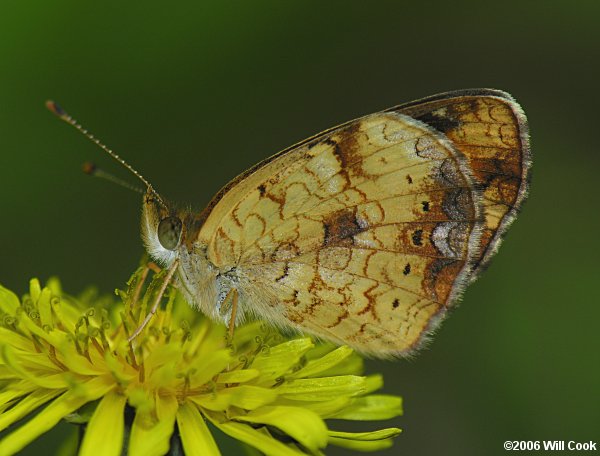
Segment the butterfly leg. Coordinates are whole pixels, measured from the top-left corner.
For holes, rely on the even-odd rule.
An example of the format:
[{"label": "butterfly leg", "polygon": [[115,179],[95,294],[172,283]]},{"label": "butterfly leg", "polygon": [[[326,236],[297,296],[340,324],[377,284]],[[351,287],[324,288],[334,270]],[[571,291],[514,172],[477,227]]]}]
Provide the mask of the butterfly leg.
[{"label": "butterfly leg", "polygon": [[229,323],[229,336],[231,340],[233,337],[235,326],[236,318],[238,303],[238,294],[237,289],[233,289],[231,290],[232,296],[232,302],[231,317]]},{"label": "butterfly leg", "polygon": [[141,291],[148,275],[149,271],[151,270],[155,273],[159,273],[161,270],[161,268],[153,262],[148,262],[144,267],[139,280],[136,286],[133,297],[131,301],[131,305],[132,309],[138,301],[140,296]]},{"label": "butterfly leg", "polygon": [[166,289],[172,278],[174,274],[177,269],[178,264],[178,260],[175,260],[172,265],[169,269],[158,293],[156,297],[152,307],[150,311],[146,316],[144,320],[141,324],[128,339],[129,343],[130,342],[135,339],[142,331],[152,318],[156,312]]},{"label": "butterfly leg", "polygon": [[234,331],[237,314],[238,300],[238,292],[236,288],[232,288],[228,290],[228,291],[224,298],[223,298],[219,307],[219,311],[228,327],[228,332],[229,338],[232,338]]}]

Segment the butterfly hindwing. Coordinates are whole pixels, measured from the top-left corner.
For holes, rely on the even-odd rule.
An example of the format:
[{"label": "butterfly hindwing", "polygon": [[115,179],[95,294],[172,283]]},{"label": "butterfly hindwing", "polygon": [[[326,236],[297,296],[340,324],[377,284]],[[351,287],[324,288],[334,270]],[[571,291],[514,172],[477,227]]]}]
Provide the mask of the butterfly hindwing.
[{"label": "butterfly hindwing", "polygon": [[516,216],[527,194],[531,164],[527,120],[521,108],[511,96],[505,92],[491,89],[472,89],[441,94],[392,108],[387,111],[406,114],[427,124],[445,135],[466,158],[476,184],[483,191],[483,211],[485,218],[485,225],[482,233],[480,252],[473,265],[473,280],[484,269],[499,246],[502,237]]}]

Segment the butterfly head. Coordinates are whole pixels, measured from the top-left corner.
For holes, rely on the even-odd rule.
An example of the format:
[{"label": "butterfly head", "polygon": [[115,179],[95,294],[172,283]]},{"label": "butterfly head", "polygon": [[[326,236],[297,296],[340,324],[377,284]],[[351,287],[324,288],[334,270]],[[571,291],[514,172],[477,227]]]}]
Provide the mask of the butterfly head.
[{"label": "butterfly head", "polygon": [[179,248],[183,243],[185,236],[185,228],[180,214],[163,201],[154,190],[149,186],[143,197],[142,216],[142,236],[146,249],[152,258],[166,266],[170,266],[177,257]]},{"label": "butterfly head", "polygon": [[187,218],[184,213],[177,211],[166,203],[143,176],[123,159],[100,141],[82,126],[54,101],[48,100],[46,104],[47,108],[59,118],[76,129],[99,147],[107,154],[130,172],[146,186],[146,191],[121,180],[97,168],[94,164],[86,163],[83,168],[85,173],[106,179],[131,190],[137,191],[143,194],[142,219],[142,237],[147,250],[153,259],[169,267],[178,256],[179,247],[184,243],[186,228],[183,222]]}]

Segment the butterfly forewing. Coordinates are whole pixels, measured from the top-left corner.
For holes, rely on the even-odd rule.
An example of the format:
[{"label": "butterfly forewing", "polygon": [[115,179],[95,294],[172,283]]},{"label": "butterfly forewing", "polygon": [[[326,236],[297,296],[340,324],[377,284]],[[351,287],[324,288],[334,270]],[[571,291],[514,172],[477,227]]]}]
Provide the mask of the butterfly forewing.
[{"label": "butterfly forewing", "polygon": [[451,141],[430,126],[398,112],[370,115],[329,131],[272,158],[226,187],[211,204],[197,239],[207,247],[208,258],[217,267],[228,271],[235,270],[244,310],[265,317],[282,326],[290,326],[380,356],[403,354],[413,349],[459,294],[471,271],[472,261],[479,253],[482,201],[467,162]]}]

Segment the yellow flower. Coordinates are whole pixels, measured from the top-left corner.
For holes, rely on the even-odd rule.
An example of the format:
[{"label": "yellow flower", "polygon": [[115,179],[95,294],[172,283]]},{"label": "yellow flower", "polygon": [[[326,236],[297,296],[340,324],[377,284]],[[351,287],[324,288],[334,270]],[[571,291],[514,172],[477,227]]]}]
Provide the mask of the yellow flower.
[{"label": "yellow flower", "polygon": [[[400,397],[371,394],[382,386],[381,375],[362,376],[362,359],[348,348],[317,345],[307,337],[284,338],[265,324],[253,322],[236,329],[233,340],[227,341],[225,328],[215,324],[189,308],[176,292],[170,292],[165,310],[159,310],[142,334],[130,344],[127,339],[139,323],[160,286],[161,273],[154,277],[139,303],[133,303],[143,280],[141,269],[131,279],[127,293],[120,291],[121,303],[89,293],[76,300],[63,294],[57,280],[51,280],[43,290],[36,279],[30,281],[30,292],[21,300],[6,288],[0,289],[0,432],[18,422],[0,441],[0,455],[14,454],[64,418],[86,423],[79,455],[120,455],[124,448],[130,455],[159,455],[167,453],[174,442],[180,442],[186,455],[219,455],[219,450],[210,430],[212,426],[267,455],[318,455],[329,444],[365,451],[387,448],[401,431],[395,427],[361,434],[329,430],[324,420],[330,418],[361,421],[388,419],[402,414]],[[19,422],[35,411],[40,411],[27,421]]]}]

